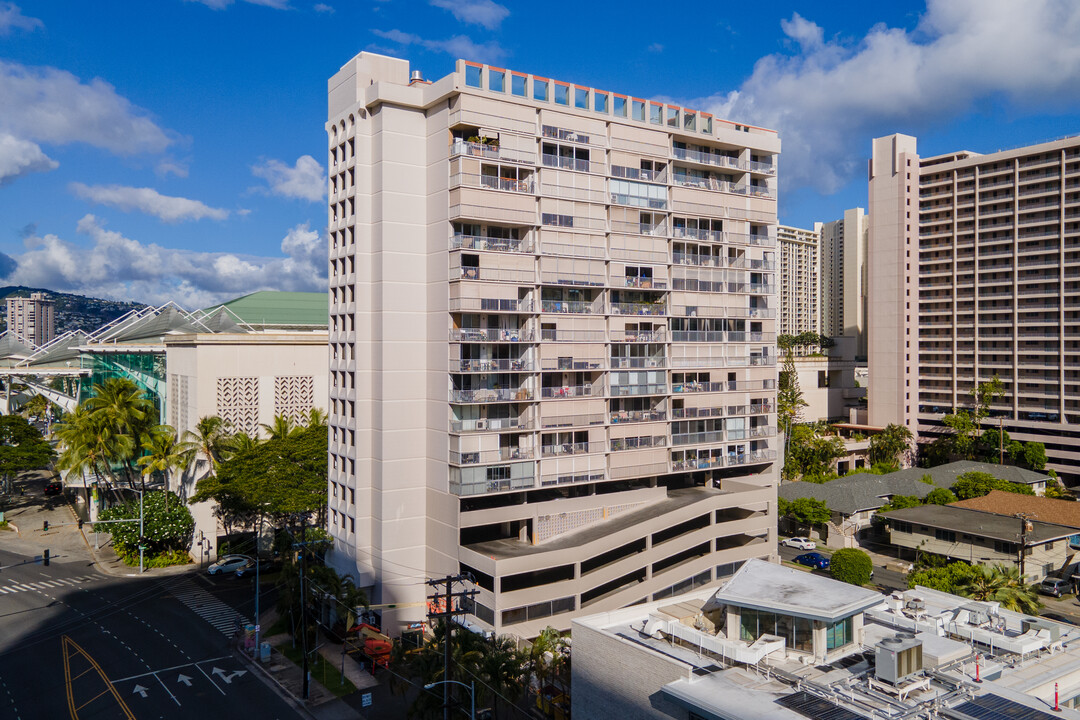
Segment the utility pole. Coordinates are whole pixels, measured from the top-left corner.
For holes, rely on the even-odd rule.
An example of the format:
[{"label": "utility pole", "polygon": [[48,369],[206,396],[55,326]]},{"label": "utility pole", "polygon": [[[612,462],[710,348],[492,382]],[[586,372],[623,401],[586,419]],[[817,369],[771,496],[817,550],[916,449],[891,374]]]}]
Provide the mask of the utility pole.
[{"label": "utility pole", "polygon": [[999,417],[999,465],[1003,465],[1003,417]]},{"label": "utility pole", "polygon": [[[451,647],[452,631],[452,620],[455,615],[464,615],[464,611],[454,609],[454,599],[472,599],[477,594],[477,590],[464,590],[455,594],[452,589],[453,583],[473,582],[472,575],[465,573],[426,581],[428,585],[432,586],[436,591],[434,595],[429,597],[429,620],[442,619],[444,623],[444,661],[443,694],[443,720],[450,720],[451,705],[450,700],[450,692],[452,665]],[[445,586],[445,594],[439,594],[439,586]],[[446,604],[439,610],[440,600]],[[433,607],[435,612],[430,611]]]},{"label": "utility pole", "polygon": [[1018,513],[1014,516],[1021,520],[1020,537],[1021,539],[1019,551],[1019,572],[1021,582],[1025,582],[1026,577],[1025,572],[1026,538],[1028,532],[1030,532],[1033,528],[1032,524],[1025,513]]},{"label": "utility pole", "polygon": [[306,701],[309,697],[309,662],[307,648],[307,625],[306,620],[307,616],[306,599],[304,585],[306,565],[306,523],[302,518],[301,523],[301,541],[302,545],[301,552],[300,577],[301,621],[302,649],[302,668],[303,672],[302,697]]}]

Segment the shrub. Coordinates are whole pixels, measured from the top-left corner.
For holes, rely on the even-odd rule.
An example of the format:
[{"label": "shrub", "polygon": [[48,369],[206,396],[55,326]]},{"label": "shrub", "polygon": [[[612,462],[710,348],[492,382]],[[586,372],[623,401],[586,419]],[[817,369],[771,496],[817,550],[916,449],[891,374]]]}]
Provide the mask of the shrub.
[{"label": "shrub", "polygon": [[946,505],[957,501],[957,497],[953,492],[946,488],[936,488],[926,495],[924,502],[927,504]]},{"label": "shrub", "polygon": [[855,548],[844,548],[833,553],[830,563],[830,573],[834,579],[851,584],[861,586],[870,582],[872,570],[872,560],[866,552]]},{"label": "shrub", "polygon": [[928,567],[910,572],[907,579],[909,588],[913,588],[918,585],[943,592],[953,593],[969,579],[973,573],[972,566],[965,562],[955,561],[943,566],[933,567]]}]

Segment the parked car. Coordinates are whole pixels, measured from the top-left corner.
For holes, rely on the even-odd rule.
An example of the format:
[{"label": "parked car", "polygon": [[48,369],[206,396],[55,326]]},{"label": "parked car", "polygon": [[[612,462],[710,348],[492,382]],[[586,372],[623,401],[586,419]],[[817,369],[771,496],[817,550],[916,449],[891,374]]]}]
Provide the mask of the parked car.
[{"label": "parked car", "polygon": [[1046,576],[1041,582],[1038,589],[1040,593],[1058,598],[1071,590],[1071,584],[1064,579],[1050,576]]},{"label": "parked car", "polygon": [[63,494],[64,486],[62,482],[51,482],[46,485],[44,489],[44,496],[53,496]]},{"label": "parked car", "polygon": [[262,558],[257,561],[252,558],[240,566],[235,571],[235,577],[240,578],[249,576],[254,577],[256,573],[256,565],[260,574],[264,574],[276,569],[276,564],[268,558]]},{"label": "parked car", "polygon": [[794,562],[801,565],[824,570],[830,568],[830,559],[826,556],[817,552],[805,553],[794,558]]},{"label": "parked car", "polygon": [[248,562],[254,561],[250,556],[237,554],[230,554],[222,557],[208,567],[208,574],[212,575],[229,573],[234,572],[239,568]]},{"label": "parked car", "polygon": [[781,541],[781,545],[801,550],[816,550],[816,543],[808,538],[804,537],[790,537]]}]

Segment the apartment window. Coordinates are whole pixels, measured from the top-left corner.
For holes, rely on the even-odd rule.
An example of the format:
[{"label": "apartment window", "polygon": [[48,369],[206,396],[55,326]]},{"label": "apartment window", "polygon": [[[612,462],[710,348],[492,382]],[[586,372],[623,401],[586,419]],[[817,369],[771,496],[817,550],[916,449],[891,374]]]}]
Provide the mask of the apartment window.
[{"label": "apartment window", "polygon": [[351,533],[355,533],[355,518],[350,516],[349,519],[349,532]]},{"label": "apartment window", "polygon": [[336,499],[337,497],[338,499],[338,484],[335,482],[331,482],[332,488],[332,497]]},{"label": "apartment window", "polygon": [[556,104],[565,105],[569,105],[569,99],[570,87],[559,83],[554,83],[554,100]]},{"label": "apartment window", "polygon": [[620,117],[627,117],[627,102],[626,98],[614,94],[613,99],[613,114]]},{"label": "apartment window", "polygon": [[526,97],[527,93],[526,88],[526,76],[511,73],[511,93],[516,96],[522,97]]},{"label": "apartment window", "polygon": [[710,134],[712,133],[712,117],[710,116],[702,115],[701,122],[701,130],[703,133]]},{"label": "apartment window", "polygon": [[534,77],[533,82],[533,99],[539,101],[548,101],[548,81],[538,79]]},{"label": "apartment window", "polygon": [[544,225],[558,227],[568,227],[572,229],[574,217],[570,215],[564,215],[549,213],[542,213],[542,224]]},{"label": "apartment window", "polygon": [[633,100],[632,103],[632,119],[642,122],[645,122],[645,105],[643,101]]},{"label": "apartment window", "polygon": [[667,125],[677,129],[679,126],[679,108],[667,107]]},{"label": "apartment window", "polygon": [[[608,95],[605,93],[599,93],[594,91],[594,99],[593,108],[595,112],[608,113]],[[624,113],[625,111],[625,101],[624,103]]]},{"label": "apartment window", "polygon": [[1011,555],[1016,555],[1018,550],[1017,545],[1014,543],[999,541],[994,541],[994,549],[996,553]]},{"label": "apartment window", "polygon": [[650,106],[649,123],[656,125],[663,125],[663,106],[651,103]]},{"label": "apartment window", "polygon": [[349,504],[351,505],[355,505],[355,491],[353,488],[349,488]]},{"label": "apartment window", "polygon": [[829,379],[827,371],[818,371],[818,388],[829,388]]},{"label": "apartment window", "polygon": [[575,87],[574,94],[574,102],[576,108],[583,109],[588,109],[588,91],[587,89]]},{"label": "apartment window", "polygon": [[956,543],[956,535],[954,531],[939,529],[935,529],[935,538],[940,541],[951,543]]},{"label": "apartment window", "polygon": [[842,647],[851,643],[853,639],[853,623],[852,618],[848,617],[827,627],[827,650],[833,650]]},{"label": "apartment window", "polygon": [[913,530],[911,523],[897,520],[892,520],[892,527],[893,531],[898,532],[911,534]]},{"label": "apartment window", "polygon": [[683,112],[683,129],[691,132],[696,130],[696,114],[691,112]]},{"label": "apartment window", "polygon": [[505,74],[503,71],[499,71],[489,68],[488,72],[489,90],[497,92],[505,92]]},{"label": "apartment window", "polygon": [[481,88],[482,86],[482,67],[473,65],[466,65],[465,75],[466,81],[466,85],[470,87]]}]

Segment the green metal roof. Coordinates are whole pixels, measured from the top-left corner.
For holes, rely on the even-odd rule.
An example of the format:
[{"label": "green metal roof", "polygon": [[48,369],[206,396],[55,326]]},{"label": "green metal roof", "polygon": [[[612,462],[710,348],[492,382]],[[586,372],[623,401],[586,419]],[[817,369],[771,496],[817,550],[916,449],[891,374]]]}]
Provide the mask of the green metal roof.
[{"label": "green metal roof", "polygon": [[222,307],[228,309],[243,321],[253,326],[286,327],[306,326],[326,328],[328,324],[328,297],[326,293],[260,291],[228,301],[219,306],[207,308],[206,313]]}]

